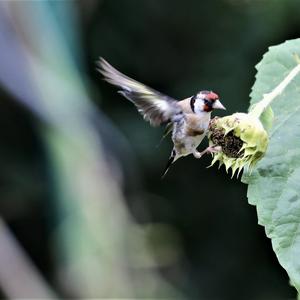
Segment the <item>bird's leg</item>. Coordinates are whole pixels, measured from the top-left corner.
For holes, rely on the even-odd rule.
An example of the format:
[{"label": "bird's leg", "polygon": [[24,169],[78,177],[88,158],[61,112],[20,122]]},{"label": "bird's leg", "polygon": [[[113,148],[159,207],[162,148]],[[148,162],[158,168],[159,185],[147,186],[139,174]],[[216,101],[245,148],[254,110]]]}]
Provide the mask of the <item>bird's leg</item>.
[{"label": "bird's leg", "polygon": [[199,152],[200,156],[200,157],[205,154],[207,153],[211,154],[212,153],[216,153],[221,151],[222,150],[221,146],[210,146],[208,147],[203,151],[200,153]]},{"label": "bird's leg", "polygon": [[222,150],[221,146],[211,146],[207,147],[204,151],[200,152],[196,150],[193,153],[194,157],[198,159],[202,157],[203,155],[207,153],[211,154],[212,153],[216,153]]},{"label": "bird's leg", "polygon": [[193,154],[196,159],[198,159],[202,157],[202,153],[198,152],[200,151],[195,150],[194,149]]}]

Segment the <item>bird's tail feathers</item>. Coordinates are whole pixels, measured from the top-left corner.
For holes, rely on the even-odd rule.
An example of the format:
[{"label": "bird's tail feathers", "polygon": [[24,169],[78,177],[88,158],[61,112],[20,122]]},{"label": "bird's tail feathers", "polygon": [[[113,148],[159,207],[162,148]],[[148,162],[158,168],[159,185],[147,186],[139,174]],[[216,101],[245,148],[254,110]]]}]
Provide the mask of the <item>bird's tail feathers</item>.
[{"label": "bird's tail feathers", "polygon": [[177,157],[175,149],[173,149],[170,156],[166,166],[164,170],[163,175],[162,174],[161,179],[163,179],[167,173],[170,167],[178,158],[178,155]]}]

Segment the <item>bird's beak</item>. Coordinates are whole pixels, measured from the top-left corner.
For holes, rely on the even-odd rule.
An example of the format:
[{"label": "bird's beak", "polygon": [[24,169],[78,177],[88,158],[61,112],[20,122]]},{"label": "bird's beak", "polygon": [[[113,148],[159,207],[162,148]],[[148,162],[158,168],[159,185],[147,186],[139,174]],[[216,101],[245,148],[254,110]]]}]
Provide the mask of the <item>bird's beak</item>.
[{"label": "bird's beak", "polygon": [[221,109],[226,110],[226,109],[219,100],[217,100],[213,103],[212,107],[215,109]]}]

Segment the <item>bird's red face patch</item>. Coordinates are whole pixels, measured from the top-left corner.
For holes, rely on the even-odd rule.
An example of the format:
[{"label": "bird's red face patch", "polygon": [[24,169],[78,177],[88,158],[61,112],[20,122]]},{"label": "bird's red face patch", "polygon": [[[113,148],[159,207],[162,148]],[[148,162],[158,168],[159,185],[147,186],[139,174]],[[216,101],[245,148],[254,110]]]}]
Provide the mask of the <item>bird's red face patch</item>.
[{"label": "bird's red face patch", "polygon": [[213,104],[216,100],[220,99],[219,98],[218,94],[215,93],[211,91],[209,92],[205,95],[204,101],[204,105],[203,110],[207,112],[211,112],[213,109]]},{"label": "bird's red face patch", "polygon": [[219,98],[219,97],[216,93],[212,92],[208,93],[206,96],[207,100],[214,101],[218,100]]},{"label": "bird's red face patch", "polygon": [[200,101],[198,103],[199,111],[211,112],[213,110],[213,106],[215,102],[215,101],[219,100],[219,95],[213,92],[213,91],[204,90],[199,92],[196,95],[191,98],[191,102],[190,103],[192,111],[195,112],[195,101],[198,100]]}]

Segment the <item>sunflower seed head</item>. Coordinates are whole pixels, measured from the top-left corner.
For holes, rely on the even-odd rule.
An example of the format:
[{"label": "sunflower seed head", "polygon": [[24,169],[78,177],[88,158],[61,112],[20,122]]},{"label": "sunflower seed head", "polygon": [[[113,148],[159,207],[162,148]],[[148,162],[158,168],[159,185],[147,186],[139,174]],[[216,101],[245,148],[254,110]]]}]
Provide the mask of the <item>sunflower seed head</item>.
[{"label": "sunflower seed head", "polygon": [[264,155],[267,149],[269,139],[267,134],[259,119],[244,113],[235,113],[235,114],[221,118],[214,118],[211,122],[208,135],[210,146],[221,146],[222,150],[219,152],[213,154],[213,158],[211,166],[215,164],[218,160],[220,168],[224,163],[227,172],[231,167],[232,171],[232,178],[237,171],[237,175],[245,168],[251,171],[255,165]]}]

